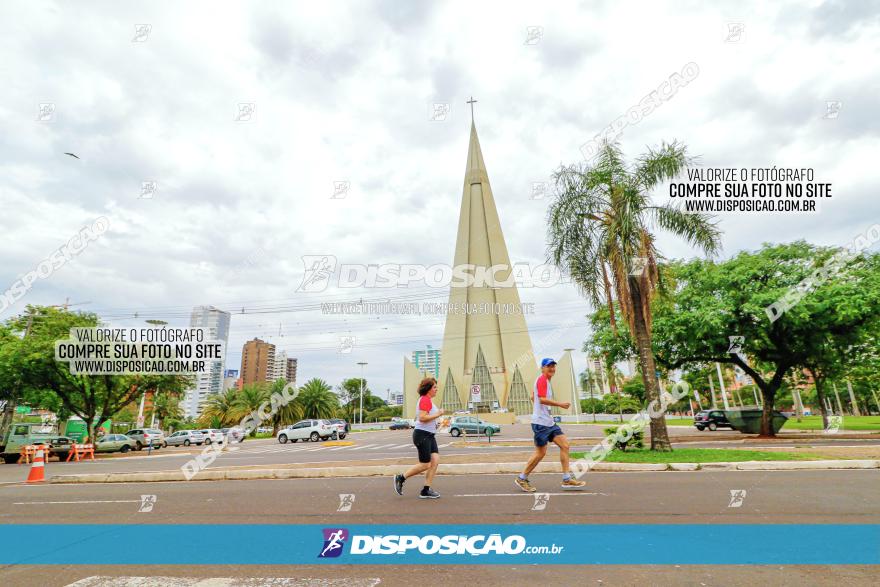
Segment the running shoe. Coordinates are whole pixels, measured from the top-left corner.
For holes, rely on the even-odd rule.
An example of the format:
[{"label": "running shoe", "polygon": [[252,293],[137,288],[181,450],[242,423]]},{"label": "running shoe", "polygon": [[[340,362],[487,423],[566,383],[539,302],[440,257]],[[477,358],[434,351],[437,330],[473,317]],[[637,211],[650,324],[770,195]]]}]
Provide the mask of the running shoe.
[{"label": "running shoe", "polygon": [[577,490],[585,488],[586,483],[583,481],[579,481],[572,477],[567,480],[563,480],[561,483],[561,488],[564,490]]},{"label": "running shoe", "polygon": [[396,474],[394,478],[394,488],[397,494],[403,496],[403,486],[405,481],[405,477],[401,474]]},{"label": "running shoe", "polygon": [[423,489],[420,493],[419,497],[423,499],[435,499],[440,498],[440,494],[429,487],[428,489]]},{"label": "running shoe", "polygon": [[523,479],[518,476],[515,479],[515,484],[521,489],[526,492],[532,493],[536,491],[536,488],[531,485],[527,479]]}]

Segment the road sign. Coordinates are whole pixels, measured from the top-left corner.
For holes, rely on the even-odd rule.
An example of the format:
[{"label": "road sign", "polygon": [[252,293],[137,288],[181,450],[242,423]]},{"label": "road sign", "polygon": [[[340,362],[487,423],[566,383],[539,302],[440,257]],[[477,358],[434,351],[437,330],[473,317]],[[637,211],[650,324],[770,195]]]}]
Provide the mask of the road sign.
[{"label": "road sign", "polygon": [[471,397],[471,401],[475,403],[481,402],[481,386],[478,384],[473,384],[470,388]]}]

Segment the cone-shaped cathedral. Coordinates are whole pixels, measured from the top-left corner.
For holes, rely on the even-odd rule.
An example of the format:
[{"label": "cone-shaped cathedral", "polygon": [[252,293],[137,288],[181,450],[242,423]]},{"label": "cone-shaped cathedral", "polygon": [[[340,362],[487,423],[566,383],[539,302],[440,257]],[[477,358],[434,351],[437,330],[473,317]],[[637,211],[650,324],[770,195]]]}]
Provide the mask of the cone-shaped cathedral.
[{"label": "cone-shaped cathedral", "polygon": [[[454,258],[454,267],[474,266],[473,275],[481,275],[481,268],[502,267],[494,273],[494,285],[489,279],[466,285],[453,281],[449,295],[450,311],[447,315],[441,355],[439,390],[435,403],[447,409],[453,407],[472,407],[473,411],[486,412],[496,408],[506,408],[520,415],[531,411],[528,395],[538,372],[530,338],[524,316],[517,312],[498,312],[496,308],[520,308],[520,300],[515,283],[510,279],[511,266],[476,129],[472,122]],[[415,417],[417,379],[420,374],[405,358],[404,381],[404,417]],[[469,406],[472,385],[480,385],[480,402]]]}]

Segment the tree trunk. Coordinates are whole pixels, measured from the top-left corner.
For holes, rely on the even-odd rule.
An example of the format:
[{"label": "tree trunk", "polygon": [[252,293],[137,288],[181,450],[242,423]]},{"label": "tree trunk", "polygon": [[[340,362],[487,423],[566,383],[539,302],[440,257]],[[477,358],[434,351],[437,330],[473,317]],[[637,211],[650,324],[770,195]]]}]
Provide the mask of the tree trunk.
[{"label": "tree trunk", "polygon": [[5,441],[8,429],[13,421],[16,406],[16,402],[12,399],[8,399],[5,404],[3,411],[0,417],[0,442]]},{"label": "tree trunk", "polygon": [[840,416],[844,416],[844,412],[842,404],[839,393],[836,387],[836,383],[832,383],[832,386],[836,400],[839,414]]},{"label": "tree trunk", "polygon": [[[650,334],[647,328],[647,323],[645,319],[641,285],[637,277],[629,276],[630,295],[632,306],[636,342],[645,390],[645,396],[649,405],[655,401],[660,405],[660,394],[656,376],[656,368],[654,360]],[[664,413],[656,418],[651,418],[650,426],[651,434],[651,450],[666,452],[673,451],[670,443]]]},{"label": "tree trunk", "polygon": [[829,425],[828,416],[827,402],[824,387],[825,379],[812,369],[809,369],[810,373],[813,378],[816,389],[816,391],[823,422],[823,430],[827,430]]},{"label": "tree trunk", "polygon": [[772,427],[772,421],[776,390],[762,389],[762,393],[764,400],[764,404],[762,412],[761,431],[759,437],[775,437]]},{"label": "tree trunk", "polygon": [[850,398],[852,409],[853,416],[861,416],[861,413],[856,396],[855,396],[851,382],[847,379],[847,385],[848,391]]}]

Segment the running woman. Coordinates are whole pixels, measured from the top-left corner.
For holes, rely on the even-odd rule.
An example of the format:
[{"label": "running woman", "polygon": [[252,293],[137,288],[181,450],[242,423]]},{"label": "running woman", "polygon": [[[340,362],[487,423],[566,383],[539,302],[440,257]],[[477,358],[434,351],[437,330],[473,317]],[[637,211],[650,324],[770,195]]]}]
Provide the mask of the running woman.
[{"label": "running woman", "polygon": [[524,470],[515,480],[516,485],[526,492],[535,492],[536,488],[529,483],[528,475],[541,461],[547,453],[549,442],[555,443],[560,448],[560,458],[563,474],[561,486],[563,490],[575,490],[583,488],[587,483],[575,479],[570,472],[569,459],[569,443],[564,433],[554,420],[550,412],[551,405],[567,410],[570,406],[570,402],[560,402],[553,400],[551,381],[556,371],[556,362],[551,358],[544,358],[541,363],[541,374],[536,380],[532,396],[533,406],[533,411],[531,419],[536,449],[533,455],[528,461]]},{"label": "running woman", "polygon": [[418,496],[423,499],[438,499],[441,495],[432,489],[431,485],[439,464],[439,451],[435,436],[437,425],[437,419],[443,415],[443,410],[435,406],[432,400],[437,394],[437,380],[429,377],[422,380],[418,388],[419,400],[417,410],[417,416],[413,434],[413,442],[417,449],[419,464],[414,466],[404,474],[396,474],[394,478],[394,487],[398,495],[403,495],[403,485],[407,478],[426,472],[425,485]]}]

